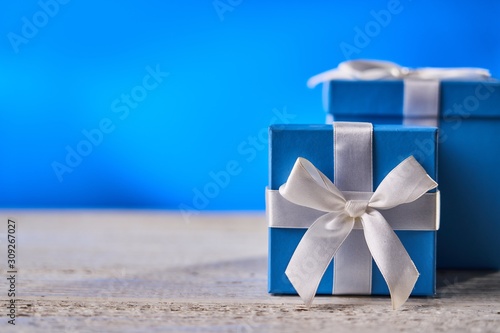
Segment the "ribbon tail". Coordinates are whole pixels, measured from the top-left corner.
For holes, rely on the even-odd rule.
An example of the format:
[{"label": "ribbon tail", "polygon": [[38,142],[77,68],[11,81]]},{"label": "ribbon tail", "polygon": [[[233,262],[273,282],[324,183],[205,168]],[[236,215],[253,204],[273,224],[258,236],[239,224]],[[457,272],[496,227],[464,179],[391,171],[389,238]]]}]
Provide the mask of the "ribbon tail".
[{"label": "ribbon tail", "polygon": [[343,213],[331,212],[319,217],[311,226],[304,235],[293,254],[285,272],[286,275],[308,308],[311,306],[319,284],[327,268],[337,251],[354,227],[354,219]]},{"label": "ribbon tail", "polygon": [[382,215],[377,211],[373,209],[369,209],[361,218],[367,244],[374,260],[382,274],[388,286],[391,297],[393,309],[397,309],[404,304],[409,297],[419,276],[418,271],[406,250],[397,236]]}]

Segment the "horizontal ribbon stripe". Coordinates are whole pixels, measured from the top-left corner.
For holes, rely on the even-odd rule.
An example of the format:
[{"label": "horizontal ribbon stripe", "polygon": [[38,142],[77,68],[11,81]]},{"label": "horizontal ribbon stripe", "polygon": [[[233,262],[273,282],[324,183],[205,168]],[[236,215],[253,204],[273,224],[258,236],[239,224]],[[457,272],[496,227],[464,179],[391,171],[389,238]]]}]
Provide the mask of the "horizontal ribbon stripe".
[{"label": "horizontal ribbon stripe", "polygon": [[[440,192],[434,193],[427,193],[415,201],[404,205],[398,206],[388,210],[380,211],[393,230],[404,230],[435,231],[439,230],[439,200]],[[268,226],[276,228],[293,228],[306,229],[310,227],[315,220],[325,213],[324,212],[303,206],[297,205],[287,200],[280,195],[279,190],[274,190],[266,189],[266,201]],[[346,200],[368,200],[374,194],[367,192],[343,192],[344,196]],[[354,224],[354,229],[362,229],[362,224],[358,222]]]}]

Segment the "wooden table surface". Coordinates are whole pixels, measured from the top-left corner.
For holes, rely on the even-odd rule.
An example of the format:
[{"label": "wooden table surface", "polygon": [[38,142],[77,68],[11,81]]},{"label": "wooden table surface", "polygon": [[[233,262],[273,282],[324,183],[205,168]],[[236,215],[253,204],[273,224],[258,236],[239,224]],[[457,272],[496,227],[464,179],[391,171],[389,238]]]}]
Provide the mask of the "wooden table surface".
[{"label": "wooden table surface", "polygon": [[[267,231],[264,213],[195,215],[185,219],[176,213],[142,211],[1,211],[0,216],[0,332],[298,332],[500,332],[500,273],[488,271],[445,271],[438,274],[438,293],[436,297],[411,298],[400,311],[392,311],[389,297],[317,297],[312,308],[306,309],[297,296],[272,296],[267,293]],[[16,263],[18,271],[16,278],[16,326],[8,325],[7,241],[7,216],[16,217]]]}]

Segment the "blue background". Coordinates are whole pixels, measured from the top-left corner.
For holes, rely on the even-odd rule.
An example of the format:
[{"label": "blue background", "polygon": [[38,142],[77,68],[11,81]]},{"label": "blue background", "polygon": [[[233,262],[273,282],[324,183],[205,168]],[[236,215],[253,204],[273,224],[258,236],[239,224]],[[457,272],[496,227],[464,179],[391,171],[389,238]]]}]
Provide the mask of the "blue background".
[{"label": "blue background", "polygon": [[[208,0],[204,1],[79,1],[29,0],[4,4],[0,14],[0,153],[0,208],[134,208],[181,209],[190,214],[200,210],[264,210],[264,188],[267,183],[267,125],[281,121],[276,115],[285,114],[285,120],[294,123],[324,123],[320,89],[308,90],[305,83],[310,76],[333,67],[345,59],[370,58],[391,60],[406,66],[472,66],[489,68],[495,77],[500,75],[500,1],[400,1],[397,12],[379,24],[373,14],[388,10],[388,1],[328,3],[321,1]],[[69,150],[77,150],[79,146],[88,154],[63,173],[54,171],[54,165],[64,165]],[[97,143],[86,147],[84,131],[98,128],[103,119],[110,122],[112,130],[95,139]],[[144,77],[157,68],[167,74],[155,88],[147,91],[142,88]],[[148,94],[133,107],[126,107],[121,97],[134,91]],[[368,29],[371,36],[361,38],[358,32]],[[356,49],[346,52],[347,43]],[[25,25],[38,24],[31,31]]]}]

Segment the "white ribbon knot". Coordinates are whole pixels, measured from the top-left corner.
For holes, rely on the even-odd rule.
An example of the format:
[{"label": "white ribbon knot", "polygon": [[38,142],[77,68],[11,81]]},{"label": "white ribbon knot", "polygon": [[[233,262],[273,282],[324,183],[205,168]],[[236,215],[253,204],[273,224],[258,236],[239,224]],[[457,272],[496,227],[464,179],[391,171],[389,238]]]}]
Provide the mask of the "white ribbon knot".
[{"label": "white ribbon knot", "polygon": [[389,209],[407,203],[413,202],[430,190],[436,188],[437,184],[411,155],[393,169],[384,179],[369,200],[346,200],[342,192],[320,171],[310,162],[303,158],[298,158],[291,172],[287,182],[280,187],[279,192],[284,198],[293,203],[325,212],[308,229],[299,243],[291,259],[285,272],[292,284],[307,306],[311,305],[322,277],[329,264],[344,241],[351,232],[357,219],[361,222],[367,245],[374,260],[382,274],[389,288],[393,308],[396,309],[406,302],[418,278],[419,274],[413,262],[397,236],[378,210]]},{"label": "white ribbon knot", "polygon": [[365,213],[369,203],[369,201],[363,200],[349,200],[348,202],[347,200],[345,207],[345,211],[350,217],[355,218],[360,217]]}]

